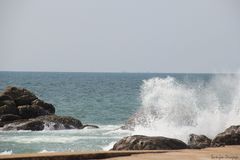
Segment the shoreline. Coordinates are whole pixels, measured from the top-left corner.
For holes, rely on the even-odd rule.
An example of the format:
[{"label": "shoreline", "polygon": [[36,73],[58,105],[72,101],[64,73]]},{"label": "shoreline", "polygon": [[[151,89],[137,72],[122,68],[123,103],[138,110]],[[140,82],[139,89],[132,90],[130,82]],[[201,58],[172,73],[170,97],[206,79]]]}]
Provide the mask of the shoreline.
[{"label": "shoreline", "polygon": [[20,154],[4,155],[0,155],[0,160],[7,160],[5,159],[12,160],[38,160],[42,159],[47,160],[57,160],[62,159],[60,160],[92,159],[98,159],[121,160],[137,160],[142,159],[153,160],[170,159],[168,160],[177,159],[191,159],[195,160],[210,159],[222,160],[226,159],[233,160],[240,160],[240,145],[234,145],[230,146],[220,147],[215,148],[195,149],[170,150],[147,150],[125,151],[106,151],[84,152],[64,152],[44,153],[40,153]]}]

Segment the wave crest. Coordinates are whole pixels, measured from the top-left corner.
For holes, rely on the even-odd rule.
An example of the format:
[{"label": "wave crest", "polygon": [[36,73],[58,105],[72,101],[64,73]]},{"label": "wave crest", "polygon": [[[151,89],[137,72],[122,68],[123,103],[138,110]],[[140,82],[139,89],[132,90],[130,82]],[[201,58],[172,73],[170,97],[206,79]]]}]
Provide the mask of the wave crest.
[{"label": "wave crest", "polygon": [[144,80],[141,89],[141,94],[142,106],[138,113],[134,123],[137,124],[134,129],[134,134],[139,134],[159,136],[168,136],[181,139],[185,141],[190,133],[203,134],[212,137],[231,125],[240,123],[240,80],[238,75],[219,75],[213,77],[209,80],[199,81],[181,81],[172,77],[162,78],[153,78],[148,80]]}]

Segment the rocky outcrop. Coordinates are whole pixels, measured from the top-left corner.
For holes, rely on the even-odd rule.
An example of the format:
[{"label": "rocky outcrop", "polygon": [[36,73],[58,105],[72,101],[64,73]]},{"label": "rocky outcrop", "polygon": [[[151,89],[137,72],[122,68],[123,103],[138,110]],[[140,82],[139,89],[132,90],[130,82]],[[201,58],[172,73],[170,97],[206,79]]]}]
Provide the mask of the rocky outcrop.
[{"label": "rocky outcrop", "polygon": [[18,106],[18,116],[19,114],[22,118],[26,119],[31,118],[33,118],[44,115],[48,115],[48,112],[41,107],[36,105],[24,105],[22,106]]},{"label": "rocky outcrop", "polygon": [[237,126],[232,126],[228,128],[223,132],[217,135],[212,141],[211,145],[212,147],[216,147],[228,145],[240,145],[240,125],[235,125]]},{"label": "rocky outcrop", "polygon": [[190,134],[189,137],[188,144],[189,148],[194,149],[200,149],[208,147],[210,147],[211,143],[211,139],[210,139],[204,135],[202,135]]},{"label": "rocky outcrop", "polygon": [[0,121],[3,122],[8,122],[11,121],[9,122],[21,119],[21,117],[17,115],[11,114],[7,114],[0,116]]},{"label": "rocky outcrop", "polygon": [[[55,113],[55,109],[53,105],[45,102],[41,100],[35,95],[31,92],[26,89],[8,86],[0,95],[0,116],[8,115],[10,114],[16,116],[20,116],[22,120],[23,119],[33,118],[44,115],[48,115],[53,114]],[[1,122],[3,121],[1,118]]]},{"label": "rocky outcrop", "polygon": [[12,98],[15,102],[17,106],[26,105],[30,105],[32,101],[33,101],[38,98],[32,93],[26,89],[22,88],[12,87],[13,86],[8,86],[3,93],[3,95],[6,95]]},{"label": "rocky outcrop", "polygon": [[43,130],[45,126],[46,127],[51,130],[73,129],[80,129],[84,128],[81,122],[78,120],[74,118],[65,116],[49,115],[45,116],[40,116],[36,118],[18,121],[5,125],[2,130],[6,130],[4,131],[11,130],[31,130],[36,131]]},{"label": "rocky outcrop", "polygon": [[93,129],[99,128],[100,127],[96,125],[92,125],[86,124],[88,125],[83,125],[82,128],[86,128]]},{"label": "rocky outcrop", "polygon": [[48,114],[54,114],[55,112],[55,107],[51,104],[45,102],[39,99],[35,99],[37,100],[32,101],[32,103],[30,104],[42,107]]},{"label": "rocky outcrop", "polygon": [[52,115],[48,116],[41,116],[35,119],[43,122],[49,127],[53,126],[55,130],[64,129],[81,129],[83,128],[83,124],[79,120],[72,117],[66,116],[60,116]]},{"label": "rocky outcrop", "polygon": [[4,125],[5,126],[1,129],[4,131],[15,130],[26,130],[39,131],[44,129],[44,122],[36,120],[21,120],[19,121],[15,121],[15,122]]},{"label": "rocky outcrop", "polygon": [[6,114],[17,114],[17,109],[16,105],[14,101],[10,96],[2,94],[0,94],[0,116]]},{"label": "rocky outcrop", "polygon": [[179,149],[184,149],[188,148],[186,144],[183,142],[179,140],[170,138],[162,137],[151,137],[140,135],[133,135],[135,136],[131,136],[125,137],[117,142],[113,147],[111,150],[160,150]]},{"label": "rocky outcrop", "polygon": [[51,130],[70,129],[82,129],[86,127],[98,128],[98,126],[92,125],[83,125],[79,120],[72,117],[63,116],[59,116],[55,115],[55,107],[51,104],[47,103],[40,99],[35,95],[31,92],[26,89],[22,88],[13,87],[9,86],[3,91],[5,92],[0,93],[0,124],[1,130],[28,130],[37,131],[42,130],[46,127]]}]

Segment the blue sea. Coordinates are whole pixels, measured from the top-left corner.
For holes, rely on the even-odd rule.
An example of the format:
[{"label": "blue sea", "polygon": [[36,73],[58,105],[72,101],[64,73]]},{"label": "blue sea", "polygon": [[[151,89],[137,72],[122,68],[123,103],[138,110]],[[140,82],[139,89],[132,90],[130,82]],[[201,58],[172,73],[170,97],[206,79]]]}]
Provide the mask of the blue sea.
[{"label": "blue sea", "polygon": [[[125,136],[136,134],[167,136],[182,139],[180,140],[187,141],[187,135],[193,132],[201,134],[205,134],[211,137],[223,130],[228,126],[232,124],[239,124],[240,91],[238,74],[206,74],[140,73],[76,73],[32,72],[0,72],[0,90],[2,91],[8,85],[26,88],[33,92],[41,99],[55,106],[57,115],[71,116],[80,120],[84,124],[94,124],[99,126],[99,129],[68,130],[52,131],[47,128],[43,131],[0,131],[0,153],[4,154],[67,151],[84,151],[107,150],[118,140]],[[119,129],[128,119],[138,111],[142,113],[140,120],[135,127],[134,131]]]}]

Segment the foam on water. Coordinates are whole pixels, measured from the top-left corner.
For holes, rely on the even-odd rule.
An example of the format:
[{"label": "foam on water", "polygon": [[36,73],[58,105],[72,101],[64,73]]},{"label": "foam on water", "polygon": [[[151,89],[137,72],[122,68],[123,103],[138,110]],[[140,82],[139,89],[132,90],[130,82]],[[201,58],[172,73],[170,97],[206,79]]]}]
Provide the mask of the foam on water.
[{"label": "foam on water", "polygon": [[0,155],[11,155],[13,153],[12,150],[10,150],[1,152],[0,151]]},{"label": "foam on water", "polygon": [[141,117],[136,120],[141,122],[135,127],[135,131],[131,134],[139,134],[155,136],[164,136],[182,139],[182,140],[186,141],[189,133],[204,134],[212,138],[217,134],[231,125],[238,124],[240,123],[240,80],[238,75],[219,75],[213,77],[209,82],[200,82],[192,83],[177,81],[174,77],[160,78],[153,78],[148,80],[144,80],[141,90],[141,94],[142,106],[139,111],[141,111]]},{"label": "foam on water", "polygon": [[56,151],[49,151],[45,149],[37,153],[52,153]]},{"label": "foam on water", "polygon": [[49,136],[43,135],[45,136],[36,135],[38,136],[22,136],[14,137],[10,137],[6,139],[3,137],[4,138],[0,138],[1,142],[12,142],[25,144],[34,143],[70,143],[80,139],[83,139],[83,137],[73,136],[69,137],[59,136]]},{"label": "foam on water", "polygon": [[102,150],[107,151],[108,151],[113,148],[113,147],[116,142],[117,141],[114,141],[110,143],[107,145],[102,147]]}]

